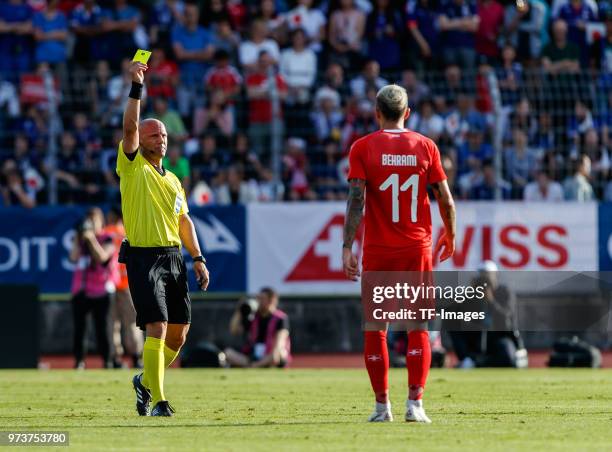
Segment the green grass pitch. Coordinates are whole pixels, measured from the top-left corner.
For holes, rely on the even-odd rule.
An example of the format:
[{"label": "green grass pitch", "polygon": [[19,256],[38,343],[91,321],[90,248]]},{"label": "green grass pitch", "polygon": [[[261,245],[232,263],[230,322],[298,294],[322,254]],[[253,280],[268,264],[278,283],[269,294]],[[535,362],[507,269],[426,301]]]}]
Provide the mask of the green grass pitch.
[{"label": "green grass pitch", "polygon": [[431,370],[425,404],[433,425],[419,425],[403,423],[406,370],[394,369],[390,376],[392,404],[396,422],[388,424],[369,424],[365,422],[374,405],[365,370],[193,370],[172,369],[166,374],[166,395],[178,412],[174,418],[137,417],[134,406],[135,395],[131,387],[132,371],[0,371],[0,430],[64,430],[70,433],[70,450],[174,451],[179,450],[251,451],[318,450],[447,450],[468,449],[476,451],[505,450],[612,450],[612,370]]}]

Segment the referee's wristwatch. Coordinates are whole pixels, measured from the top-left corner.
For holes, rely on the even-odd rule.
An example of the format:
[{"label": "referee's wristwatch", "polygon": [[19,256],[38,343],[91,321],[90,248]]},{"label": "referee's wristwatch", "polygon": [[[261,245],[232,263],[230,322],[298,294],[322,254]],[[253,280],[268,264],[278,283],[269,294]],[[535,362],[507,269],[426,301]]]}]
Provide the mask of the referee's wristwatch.
[{"label": "referee's wristwatch", "polygon": [[199,255],[192,258],[194,262],[203,262],[201,263],[206,264],[206,260],[203,255]]}]

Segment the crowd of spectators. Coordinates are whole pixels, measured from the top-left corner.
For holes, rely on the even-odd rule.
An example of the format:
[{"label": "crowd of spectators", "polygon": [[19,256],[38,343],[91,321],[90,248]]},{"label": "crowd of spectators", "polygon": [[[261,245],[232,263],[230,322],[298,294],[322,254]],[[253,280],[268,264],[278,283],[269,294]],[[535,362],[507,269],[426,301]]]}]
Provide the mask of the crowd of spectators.
[{"label": "crowd of spectators", "polygon": [[[407,88],[412,111],[407,126],[437,141],[452,190],[459,199],[485,200],[494,198],[556,201],[605,199],[612,202],[612,176],[610,156],[612,117],[612,2],[587,0],[440,0],[208,0],[200,3],[177,0],[139,1],[4,0],[0,2],[0,189],[4,205],[32,206],[48,202],[50,173],[57,176],[60,203],[116,202],[119,196],[115,164],[123,111],[132,80],[127,69],[136,48],[152,48],[143,101],[143,117],[160,118],[168,130],[169,144],[164,166],[182,180],[192,204],[224,204],[279,200],[334,200],[345,198],[348,150],[354,140],[378,128],[374,113],[375,92],[391,81]],[[281,181],[274,179],[272,151],[275,131],[281,133]],[[51,97],[59,101],[59,124],[52,118]],[[49,158],[50,140],[56,134],[57,158]]]}]

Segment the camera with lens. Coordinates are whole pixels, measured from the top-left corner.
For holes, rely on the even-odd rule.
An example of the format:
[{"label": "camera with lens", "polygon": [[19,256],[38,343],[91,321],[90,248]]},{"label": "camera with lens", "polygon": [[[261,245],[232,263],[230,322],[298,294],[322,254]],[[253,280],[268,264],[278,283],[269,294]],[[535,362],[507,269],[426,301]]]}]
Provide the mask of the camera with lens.
[{"label": "camera with lens", "polygon": [[93,230],[94,226],[92,221],[89,217],[85,217],[85,218],[78,222],[75,227],[78,237],[82,237],[83,233],[87,231]]},{"label": "camera with lens", "polygon": [[243,298],[239,303],[238,309],[239,309],[241,314],[243,318],[252,321],[257,310],[259,305],[258,301],[254,298]]},{"label": "camera with lens", "polygon": [[258,301],[254,298],[246,298],[246,297],[239,300],[237,309],[240,312],[243,329],[244,331],[248,331],[258,309],[259,305]]}]

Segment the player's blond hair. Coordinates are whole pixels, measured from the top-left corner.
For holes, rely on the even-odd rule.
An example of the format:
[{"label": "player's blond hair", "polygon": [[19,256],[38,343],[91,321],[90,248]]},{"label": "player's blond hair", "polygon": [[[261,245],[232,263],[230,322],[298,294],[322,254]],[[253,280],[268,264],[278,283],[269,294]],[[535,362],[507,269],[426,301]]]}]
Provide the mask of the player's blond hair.
[{"label": "player's blond hair", "polygon": [[406,90],[400,86],[395,84],[391,84],[383,87],[379,90],[376,96],[376,108],[379,110],[383,117],[389,120],[398,120],[403,116],[408,106],[408,96]]}]

